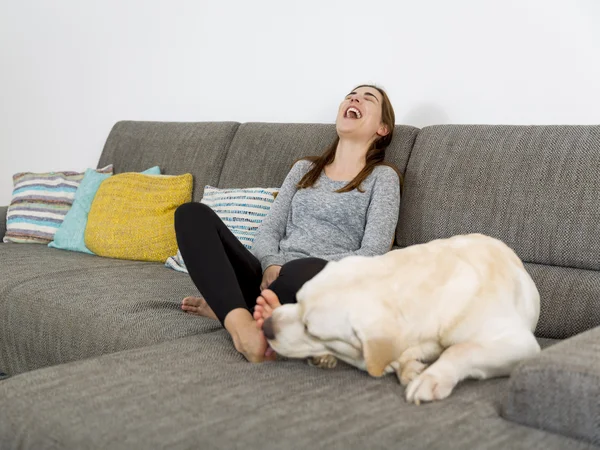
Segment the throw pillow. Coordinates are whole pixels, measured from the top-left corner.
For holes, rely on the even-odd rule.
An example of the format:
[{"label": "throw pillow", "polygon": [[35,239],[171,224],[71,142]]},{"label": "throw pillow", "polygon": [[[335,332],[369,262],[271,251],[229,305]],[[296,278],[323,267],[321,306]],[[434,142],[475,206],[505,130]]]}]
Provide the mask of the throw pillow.
[{"label": "throw pillow", "polygon": [[[92,254],[94,254],[85,246],[84,235],[89,213],[94,197],[102,182],[112,175],[111,174],[99,173],[91,169],[88,169],[75,194],[74,201],[70,209],[65,216],[63,221],[57,230],[54,236],[54,240],[48,244],[49,247]],[[159,166],[155,166],[140,173],[151,175],[156,175],[160,174],[160,170]]]},{"label": "throw pillow", "polygon": [[[275,188],[256,188],[222,189],[206,185],[204,190],[204,194],[201,202],[211,207],[219,217],[246,248],[251,249],[259,226],[267,215],[279,190]],[[179,249],[176,255],[169,257],[165,263],[166,266],[175,270],[188,273]]]},{"label": "throw pillow", "polygon": [[168,257],[164,265],[167,267],[182,273],[189,273],[178,248],[176,255]]},{"label": "throw pillow", "polygon": [[[7,213],[7,229],[2,242],[25,243],[36,243],[47,244],[52,241],[55,233],[72,205],[77,189],[84,176],[84,172],[70,172],[30,173],[32,172],[18,173],[13,176],[14,191]],[[113,166],[109,165],[103,168],[94,170],[98,173],[112,174]]]},{"label": "throw pillow", "polygon": [[177,207],[184,203],[191,201],[193,178],[190,173],[178,176],[160,175],[147,175],[135,173],[122,173],[109,178],[102,182],[91,205],[84,237],[86,247],[97,255],[114,258],[147,261],[163,261],[178,250],[174,228],[174,213]]}]

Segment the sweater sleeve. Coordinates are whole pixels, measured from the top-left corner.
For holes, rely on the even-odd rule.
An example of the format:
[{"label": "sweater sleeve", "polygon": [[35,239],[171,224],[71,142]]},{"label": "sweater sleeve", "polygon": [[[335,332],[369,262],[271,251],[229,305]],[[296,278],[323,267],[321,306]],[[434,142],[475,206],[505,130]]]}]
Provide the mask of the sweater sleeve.
[{"label": "sweater sleeve", "polygon": [[385,254],[392,248],[398,219],[400,203],[400,183],[399,178],[395,170],[387,166],[382,166],[374,184],[366,218],[366,224],[361,246],[358,250],[340,253],[326,256],[328,260],[339,260],[345,257],[354,255],[373,256]]},{"label": "sweater sleeve", "polygon": [[312,163],[305,160],[296,162],[286,177],[272,206],[269,213],[259,227],[252,249],[252,252],[260,262],[263,272],[268,267],[272,265],[284,265],[285,259],[280,250],[279,244],[285,233],[290,210],[293,197],[297,191],[297,184],[309,169]]}]

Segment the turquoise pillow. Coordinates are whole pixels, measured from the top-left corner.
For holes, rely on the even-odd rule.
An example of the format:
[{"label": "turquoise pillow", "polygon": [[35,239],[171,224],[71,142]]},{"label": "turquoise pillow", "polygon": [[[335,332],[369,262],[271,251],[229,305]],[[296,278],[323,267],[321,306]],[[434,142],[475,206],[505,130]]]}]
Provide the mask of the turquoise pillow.
[{"label": "turquoise pillow", "polygon": [[[99,173],[92,169],[88,169],[75,194],[73,203],[70,209],[65,216],[63,221],[54,236],[53,241],[48,244],[49,247],[92,254],[94,254],[85,246],[84,239],[88,216],[91,206],[97,191],[104,180],[111,176],[110,174]],[[158,165],[146,170],[142,174],[156,175],[160,174],[160,169]]]}]

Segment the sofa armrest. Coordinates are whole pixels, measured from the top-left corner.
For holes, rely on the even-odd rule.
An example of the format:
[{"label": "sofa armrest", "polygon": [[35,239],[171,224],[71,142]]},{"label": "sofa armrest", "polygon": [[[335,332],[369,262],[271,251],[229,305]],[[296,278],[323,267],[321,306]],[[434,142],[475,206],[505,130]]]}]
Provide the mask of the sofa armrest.
[{"label": "sofa armrest", "polygon": [[3,238],[6,232],[6,218],[8,206],[0,206],[0,243],[2,243]]},{"label": "sofa armrest", "polygon": [[536,358],[529,360],[517,367],[510,377],[508,394],[504,402],[502,414],[505,418],[521,424],[554,432],[595,443],[600,443],[600,381],[600,326],[568,339],[545,350]]}]

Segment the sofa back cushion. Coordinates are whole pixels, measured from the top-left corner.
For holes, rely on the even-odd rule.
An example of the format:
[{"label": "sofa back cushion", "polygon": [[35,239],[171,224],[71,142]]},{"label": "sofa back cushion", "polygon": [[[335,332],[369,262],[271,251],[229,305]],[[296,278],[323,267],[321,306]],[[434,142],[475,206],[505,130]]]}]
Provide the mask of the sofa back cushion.
[{"label": "sofa back cushion", "polygon": [[[274,123],[246,123],[239,126],[226,158],[218,185],[222,188],[233,188],[259,186],[264,187],[280,187],[294,161],[304,156],[320,155],[329,147],[336,137],[335,124],[296,124]],[[395,127],[393,140],[386,153],[386,159],[397,166],[403,172],[419,129],[409,126],[399,126]]]},{"label": "sofa back cushion", "polygon": [[587,269],[600,270],[600,170],[600,126],[499,126],[477,125],[443,125],[422,128],[415,143],[406,172],[405,193],[401,208],[397,239],[401,247],[462,233],[479,232],[499,238],[515,250],[525,262]]},{"label": "sofa back cushion", "polygon": [[414,145],[405,175],[405,188],[396,240],[401,247],[463,233],[480,232],[503,240],[523,259],[541,294],[541,312],[536,334],[543,337],[564,338],[600,324],[600,197],[600,126],[521,126],[443,125],[427,127],[421,130]]},{"label": "sofa back cushion", "polygon": [[104,161],[114,164],[114,173],[139,172],[157,164],[164,174],[177,175],[192,173],[194,180],[193,201],[200,201],[205,184],[216,185],[230,144],[239,125],[235,122],[199,122],[191,123],[122,121],[115,124],[108,137],[98,166],[106,165]]},{"label": "sofa back cushion", "polygon": [[600,272],[592,270],[538,264],[526,263],[525,267],[537,286],[540,296],[540,316],[535,332],[538,337],[557,339],[564,339],[600,325]]}]

